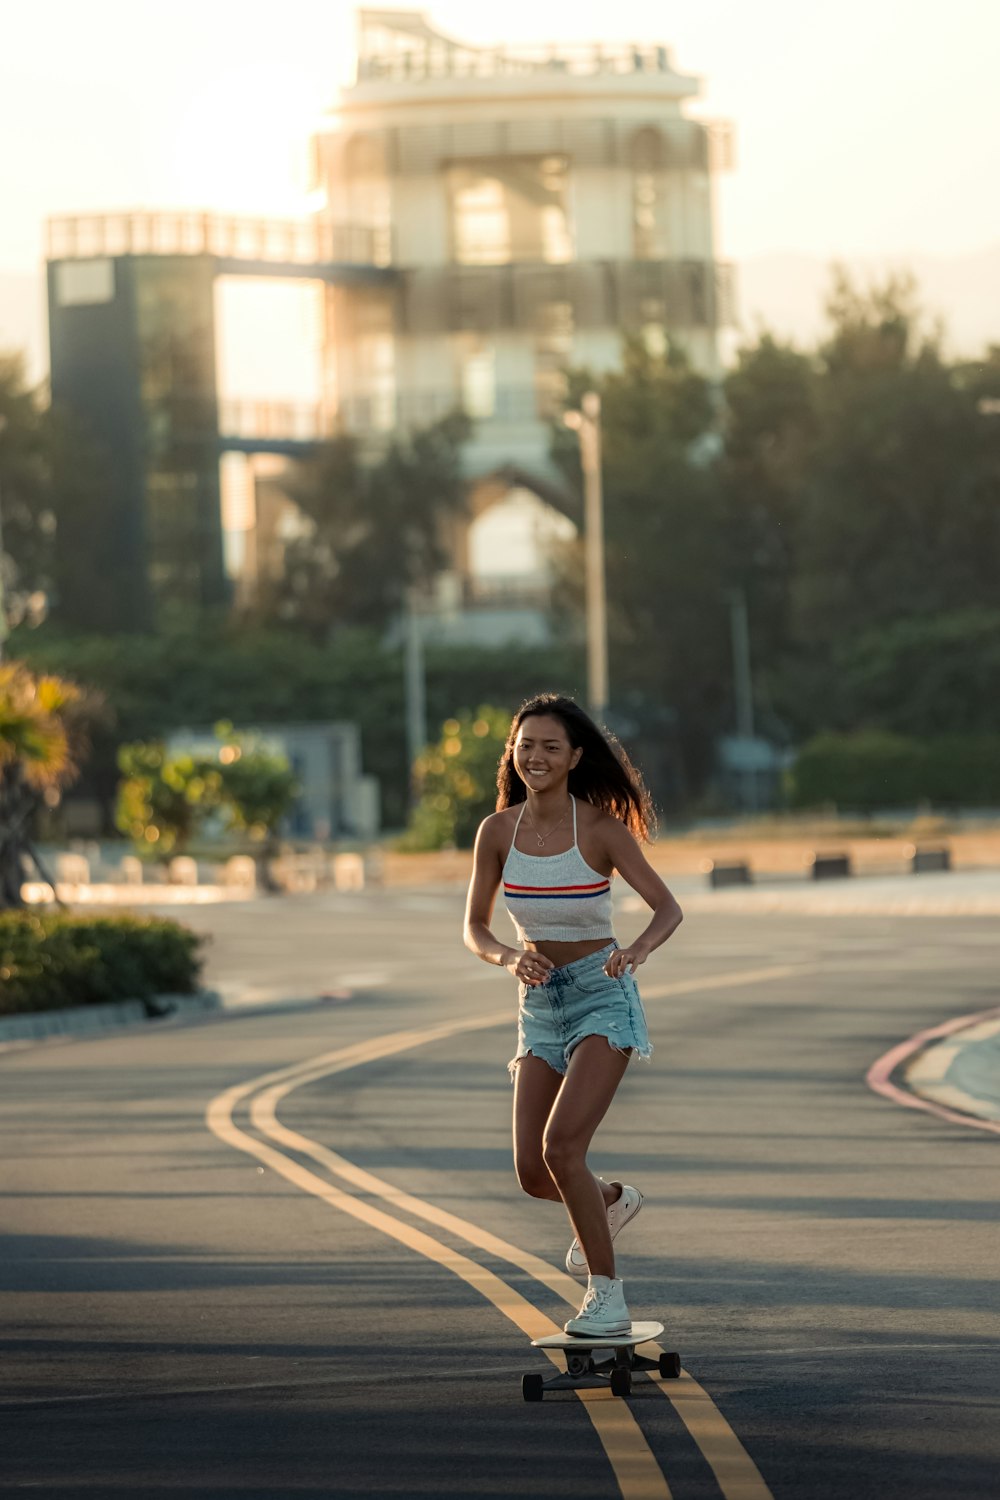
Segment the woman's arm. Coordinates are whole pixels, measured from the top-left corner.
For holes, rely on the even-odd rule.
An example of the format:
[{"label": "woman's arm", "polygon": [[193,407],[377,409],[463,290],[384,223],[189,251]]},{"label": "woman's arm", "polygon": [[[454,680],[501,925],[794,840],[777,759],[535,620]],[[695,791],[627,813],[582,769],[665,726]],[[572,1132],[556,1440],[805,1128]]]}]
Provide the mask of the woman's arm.
[{"label": "woman's arm", "polygon": [[477,833],[474,855],[474,865],[468,893],[463,934],[464,945],[483,961],[508,969],[520,955],[520,950],[500,943],[489,929],[497,893],[502,878],[503,860],[496,814],[484,819]]},{"label": "woman's arm", "polygon": [[683,914],[679,905],[665,884],[649,863],[634,837],[620,820],[609,818],[603,829],[608,856],[614,867],[653,911],[652,918],[643,932],[626,948],[617,949],[609,957],[605,970],[613,977],[619,977],[626,969],[632,972],[645,961],[649,954],[667,940],[681,923]]}]

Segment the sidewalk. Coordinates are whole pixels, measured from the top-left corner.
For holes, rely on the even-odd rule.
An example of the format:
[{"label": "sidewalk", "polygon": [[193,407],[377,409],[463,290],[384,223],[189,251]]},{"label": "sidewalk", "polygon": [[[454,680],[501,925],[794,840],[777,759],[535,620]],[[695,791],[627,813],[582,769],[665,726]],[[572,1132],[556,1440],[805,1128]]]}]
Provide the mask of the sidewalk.
[{"label": "sidewalk", "polygon": [[904,1069],[906,1085],[921,1097],[985,1120],[1000,1121],[1000,1012],[977,1020],[924,1048]]},{"label": "sidewalk", "polygon": [[[916,875],[865,875],[818,882],[801,878],[763,880],[758,885],[707,890],[703,881],[685,875],[668,882],[687,912],[801,912],[813,915],[981,916],[1000,916],[1000,870],[968,870]],[[640,899],[630,894],[621,901],[623,910],[639,909]]]}]

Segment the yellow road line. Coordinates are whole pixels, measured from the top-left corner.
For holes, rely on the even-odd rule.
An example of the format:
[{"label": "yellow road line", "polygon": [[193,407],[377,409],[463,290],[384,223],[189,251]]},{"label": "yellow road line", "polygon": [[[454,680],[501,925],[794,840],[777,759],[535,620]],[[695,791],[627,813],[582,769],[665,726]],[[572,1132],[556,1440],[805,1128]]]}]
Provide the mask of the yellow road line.
[{"label": "yellow road line", "polygon": [[[448,1267],[482,1293],[523,1331],[545,1324],[544,1331],[558,1333],[559,1329],[492,1273],[426,1235],[336,1189],[242,1131],[232,1122],[232,1111],[242,1100],[264,1088],[249,1107],[253,1123],[264,1135],[312,1159],[343,1180],[443,1229],[518,1267],[575,1306],[580,1288],[564,1272],[473,1224],[428,1203],[367,1172],[326,1147],[282,1125],[276,1115],[277,1103],[294,1088],[371,1061],[471,1030],[495,1027],[512,1019],[508,1009],[485,1016],[387,1035],[274,1071],[226,1091],[210,1104],[206,1116],[210,1129],[229,1144],[260,1158],[298,1185]],[[704,1388],[684,1370],[679,1380],[665,1381],[650,1373],[649,1378],[668,1397],[714,1473],[726,1500],[774,1500],[755,1464]],[[669,1488],[631,1414],[628,1423],[608,1426],[600,1400],[607,1391],[576,1391],[583,1401],[607,1451],[624,1497],[669,1496]],[[676,982],[657,990],[657,996],[764,982],[797,973],[810,966],[786,965]],[[543,1350],[559,1368],[558,1354]]]},{"label": "yellow road line", "polygon": [[739,971],[661,985],[641,985],[643,998],[659,999],[670,995],[753,985],[815,971],[817,964],[786,964],[757,969]]},{"label": "yellow road line", "polygon": [[[333,1186],[271,1147],[242,1132],[231,1119],[234,1093],[242,1096],[253,1089],[253,1084],[224,1093],[210,1104],[206,1119],[213,1132],[229,1145],[256,1157],[302,1190],[356,1218],[454,1273],[486,1298],[531,1340],[561,1331],[558,1326],[491,1271],[430,1236]],[[582,1389],[573,1393],[582,1401],[615,1473],[623,1500],[672,1500],[670,1488],[629,1407],[605,1389]],[[559,1369],[562,1363],[556,1351],[543,1351]]]}]

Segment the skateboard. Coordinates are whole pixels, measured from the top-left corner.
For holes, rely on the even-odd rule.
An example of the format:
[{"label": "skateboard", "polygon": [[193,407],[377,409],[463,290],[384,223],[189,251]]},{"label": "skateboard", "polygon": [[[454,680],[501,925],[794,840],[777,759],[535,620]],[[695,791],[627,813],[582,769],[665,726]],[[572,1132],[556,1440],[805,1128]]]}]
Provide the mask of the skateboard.
[{"label": "skateboard", "polygon": [[599,1337],[560,1333],[533,1340],[532,1347],[561,1350],[565,1355],[566,1371],[545,1379],[536,1371],[522,1376],[522,1394],[525,1401],[541,1401],[546,1390],[574,1389],[609,1386],[614,1396],[627,1397],[631,1390],[631,1375],[634,1370],[656,1370],[663,1378],[679,1378],[681,1371],[680,1357],[676,1352],[662,1353],[655,1359],[636,1353],[636,1346],[659,1337],[664,1331],[662,1323],[650,1322],[633,1322],[630,1333]]}]

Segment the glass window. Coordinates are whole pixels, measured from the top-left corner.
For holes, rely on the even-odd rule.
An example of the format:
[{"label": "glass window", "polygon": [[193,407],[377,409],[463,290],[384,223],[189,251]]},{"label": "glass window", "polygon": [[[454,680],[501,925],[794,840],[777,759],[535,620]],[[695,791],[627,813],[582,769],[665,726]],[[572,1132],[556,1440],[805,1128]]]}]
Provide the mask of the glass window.
[{"label": "glass window", "polygon": [[115,293],[114,262],[110,259],[89,260],[57,262],[55,269],[55,288],[56,306],[61,307],[105,303],[113,301]]},{"label": "glass window", "polygon": [[453,165],[447,171],[454,258],[459,264],[492,265],[520,261],[564,263],[573,258],[568,213],[568,162],[564,156],[498,158]]},{"label": "glass window", "polygon": [[466,349],[460,357],[460,377],[462,406],[467,415],[474,419],[488,419],[494,416],[496,411],[496,372],[495,351],[490,347],[476,344]]},{"label": "glass window", "polygon": [[452,192],[452,209],[455,243],[455,259],[464,264],[502,264],[511,261],[510,225],[503,185],[499,179],[459,172]]},{"label": "glass window", "polygon": [[539,310],[535,351],[535,386],[536,406],[539,417],[554,418],[561,409],[566,396],[566,370],[571,360],[573,336],[572,305],[567,301],[552,301],[543,304]]},{"label": "glass window", "polygon": [[635,259],[665,259],[670,253],[668,215],[669,211],[666,151],[661,133],[651,130],[642,130],[634,137],[632,151],[633,183],[633,230]]}]

